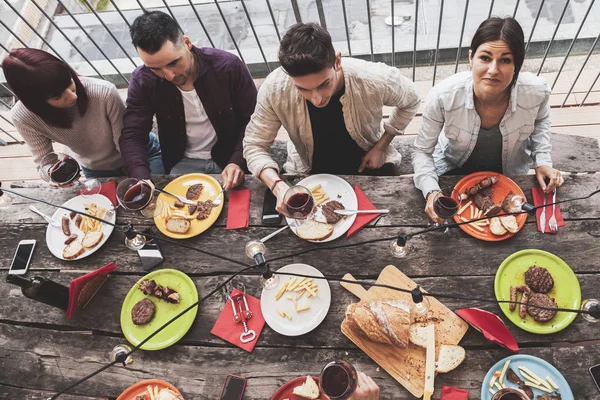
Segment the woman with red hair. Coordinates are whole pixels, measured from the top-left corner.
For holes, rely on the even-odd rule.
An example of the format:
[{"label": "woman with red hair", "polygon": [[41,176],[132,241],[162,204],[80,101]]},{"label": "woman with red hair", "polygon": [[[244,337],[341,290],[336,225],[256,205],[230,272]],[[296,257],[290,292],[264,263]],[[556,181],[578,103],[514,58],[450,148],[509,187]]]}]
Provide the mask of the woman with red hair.
[{"label": "woman with red hair", "polygon": [[[119,142],[125,105],[113,84],[102,80],[78,76],[72,68],[54,56],[42,50],[29,48],[13,49],[1,64],[8,84],[19,99],[12,110],[13,121],[17,129],[28,145],[38,168],[49,163],[48,158],[53,151],[52,142],[61,143],[69,148],[71,153],[79,162],[86,177],[93,178],[124,175],[123,166],[119,149]],[[156,174],[164,173],[158,138],[151,133],[148,148],[152,172]]]}]

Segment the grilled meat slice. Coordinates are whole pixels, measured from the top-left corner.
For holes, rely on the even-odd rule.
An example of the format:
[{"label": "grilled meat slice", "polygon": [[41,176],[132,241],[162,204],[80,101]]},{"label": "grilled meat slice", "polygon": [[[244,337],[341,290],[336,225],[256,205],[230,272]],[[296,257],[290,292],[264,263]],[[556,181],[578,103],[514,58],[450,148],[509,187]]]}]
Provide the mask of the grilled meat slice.
[{"label": "grilled meat slice", "polygon": [[536,266],[531,266],[525,273],[525,279],[526,283],[534,292],[543,293],[547,293],[552,289],[554,285],[554,281],[551,275],[547,269],[542,267]]},{"label": "grilled meat slice", "polygon": [[176,304],[179,303],[180,299],[178,292],[173,289],[169,287],[164,287],[158,284],[153,280],[145,280],[139,283],[139,288],[143,293],[147,295],[151,295],[168,302]]},{"label": "grilled meat slice", "polygon": [[186,198],[189,200],[197,200],[200,196],[201,193],[203,189],[203,184],[195,184],[190,186],[187,190],[186,194]]},{"label": "grilled meat slice", "polygon": [[333,200],[322,205],[321,209],[324,216],[328,224],[334,224],[340,221],[344,217],[336,213],[335,214],[335,210],[344,210],[345,208],[340,202]]},{"label": "grilled meat slice", "polygon": [[511,382],[517,385],[523,385],[524,383],[514,371],[512,368],[509,368],[506,372],[506,378]]},{"label": "grilled meat slice", "polygon": [[196,218],[196,219],[201,220],[208,218],[213,208],[213,204],[212,200],[208,200],[204,201],[199,201],[197,204],[197,208],[198,214]]},{"label": "grilled meat slice", "polygon": [[558,308],[558,307],[555,301],[547,295],[542,293],[534,293],[531,297],[528,302],[527,313],[533,317],[535,321],[540,322],[546,322],[552,319],[556,315],[557,311],[553,310],[543,309],[530,306],[537,306],[553,308]]},{"label": "grilled meat slice", "polygon": [[152,301],[147,298],[143,298],[143,299],[136,303],[132,309],[131,313],[132,321],[137,325],[143,325],[148,323],[153,318],[155,311],[155,307]]}]

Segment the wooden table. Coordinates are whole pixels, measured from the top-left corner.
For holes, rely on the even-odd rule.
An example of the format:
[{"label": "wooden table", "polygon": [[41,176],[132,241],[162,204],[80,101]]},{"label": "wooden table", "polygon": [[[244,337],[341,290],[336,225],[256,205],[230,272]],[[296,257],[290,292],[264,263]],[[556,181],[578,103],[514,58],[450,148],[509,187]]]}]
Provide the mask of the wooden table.
[{"label": "wooden table", "polygon": [[[30,202],[16,197],[11,212],[0,212],[0,267],[6,274],[18,240],[37,239],[38,243],[29,274],[42,276],[63,283],[108,263],[116,262],[118,269],[86,310],[68,322],[62,311],[24,298],[17,287],[0,280],[0,398],[44,399],[109,362],[108,354],[115,345],[125,342],[120,329],[119,316],[123,297],[143,273],[136,253],[123,246],[124,235],[116,229],[103,248],[88,258],[73,262],[61,261],[51,255],[45,243],[46,224],[27,209]],[[331,282],[332,301],[328,316],[320,326],[308,334],[292,338],[279,335],[266,326],[253,353],[248,353],[209,334],[224,303],[220,296],[213,296],[200,306],[196,320],[189,332],[178,344],[161,351],[136,353],[133,364],[127,367],[115,366],[75,388],[65,399],[115,398],[128,386],[140,380],[151,378],[164,379],[178,387],[187,399],[217,399],[227,373],[248,377],[245,399],[268,399],[282,383],[298,376],[317,373],[328,360],[344,358],[375,379],[385,399],[413,398],[403,388],[340,333],[345,306],[357,299],[335,283]],[[600,195],[586,200],[564,204],[561,208],[567,222],[557,235],[539,234],[531,217],[520,233],[505,242],[491,243],[479,241],[454,228],[446,234],[433,232],[410,239],[410,254],[403,260],[391,258],[388,241],[346,249],[318,251],[272,264],[275,269],[292,262],[308,263],[325,273],[341,276],[350,271],[356,278],[375,279],[383,267],[392,263],[425,288],[432,291],[494,298],[493,283],[496,270],[503,260],[516,251],[529,248],[543,249],[559,256],[570,265],[579,279],[583,298],[600,297]],[[446,300],[449,308],[481,307],[501,316],[517,339],[524,353],[541,357],[556,366],[568,380],[577,400],[598,399],[600,395],[586,369],[600,362],[600,324],[592,324],[579,317],[566,329],[553,335],[535,335],[518,329],[507,320],[497,306]],[[422,229],[428,220],[423,212],[424,200],[409,177],[351,177],[344,177],[352,184],[358,184],[378,208],[389,208],[391,213],[349,239],[341,238],[332,244],[351,243]],[[216,223],[210,230],[186,243],[248,263],[243,253],[245,243],[274,231],[277,227],[261,225],[260,217],[264,187],[252,178],[247,178],[244,187],[252,190],[250,228],[243,230],[225,231],[227,205]],[[442,385],[451,385],[470,390],[469,399],[479,399],[482,379],[492,364],[511,353],[484,339],[475,329],[470,329],[461,343],[467,350],[467,359],[457,370],[437,376],[435,398],[439,398]],[[163,242],[166,260],[161,268],[176,268],[188,274],[195,283],[201,297],[240,266]],[[308,243],[285,231],[267,243],[267,258],[324,245]],[[558,195],[562,199],[582,196],[600,187],[600,175],[568,176]],[[28,195],[61,204],[74,195],[76,189],[15,189]],[[242,276],[234,282],[244,283],[250,294],[261,296],[257,277]],[[149,223],[136,215],[120,212],[117,223],[132,222],[139,230]],[[535,177],[524,175],[515,179],[530,198]],[[165,186],[169,177],[156,178],[157,187]],[[52,207],[36,204],[43,212],[52,213]],[[458,178],[450,178],[441,183],[454,183]]]}]

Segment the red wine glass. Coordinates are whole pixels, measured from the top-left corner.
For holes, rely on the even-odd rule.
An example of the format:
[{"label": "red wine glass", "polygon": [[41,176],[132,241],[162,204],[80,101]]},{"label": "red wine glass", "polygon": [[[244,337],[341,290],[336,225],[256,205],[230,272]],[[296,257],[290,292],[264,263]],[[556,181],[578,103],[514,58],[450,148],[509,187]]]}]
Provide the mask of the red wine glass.
[{"label": "red wine glass", "polygon": [[297,225],[299,225],[310,217],[313,213],[315,201],[309,189],[300,185],[296,185],[287,190],[284,196],[284,203],[286,214],[295,220]]},{"label": "red wine glass", "polygon": [[321,392],[327,396],[332,400],[341,400],[348,399],[356,389],[358,381],[357,373],[352,364],[344,360],[343,360],[329,362],[321,371],[319,384]]},{"label": "red wine glass", "polygon": [[126,178],[118,184],[116,192],[119,204],[124,208],[131,211],[140,211],[144,216],[149,218],[153,217],[159,213],[163,202],[160,202],[155,198],[153,188],[148,182],[134,178]]},{"label": "red wine glass", "polygon": [[461,204],[461,200],[458,200],[458,196],[453,197],[454,191],[454,187],[445,187],[439,190],[435,195],[433,206],[434,211],[440,218],[444,220],[444,224],[448,224],[447,220],[448,220],[455,216],[459,209]]},{"label": "red wine glass", "polygon": [[79,185],[82,197],[89,197],[99,193],[101,189],[101,183],[96,179],[86,179],[80,180],[81,174],[81,168],[78,162],[73,158],[65,153],[53,152],[45,156],[41,169],[42,177],[53,186],[58,187],[68,187],[74,185]]}]

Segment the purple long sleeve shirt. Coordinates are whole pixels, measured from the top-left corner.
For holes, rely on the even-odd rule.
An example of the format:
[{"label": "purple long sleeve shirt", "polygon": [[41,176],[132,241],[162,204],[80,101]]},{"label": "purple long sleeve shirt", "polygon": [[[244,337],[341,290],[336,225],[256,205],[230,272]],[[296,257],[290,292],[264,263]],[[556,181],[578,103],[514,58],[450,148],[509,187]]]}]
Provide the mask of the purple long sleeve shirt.
[{"label": "purple long sleeve shirt", "polygon": [[[168,173],[184,156],[187,138],[184,107],[181,93],[175,85],[159,77],[146,67],[142,66],[135,69],[131,77],[128,90],[127,105],[123,121],[123,128],[119,143],[122,157],[127,172],[130,177],[145,179],[150,178],[150,169],[146,149],[154,115],[156,115],[164,168]],[[257,90],[248,69],[238,57],[222,50],[192,47],[200,70],[193,85],[217,134],[217,141],[211,151],[212,159],[222,168],[231,163],[239,165],[242,169],[246,170],[242,144],[245,130],[256,105]]]}]

